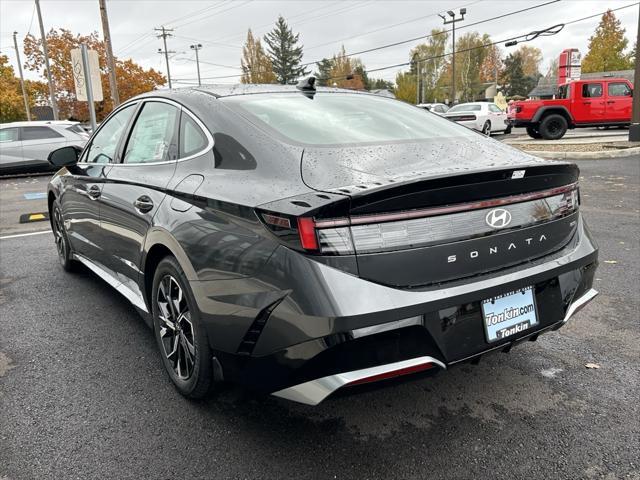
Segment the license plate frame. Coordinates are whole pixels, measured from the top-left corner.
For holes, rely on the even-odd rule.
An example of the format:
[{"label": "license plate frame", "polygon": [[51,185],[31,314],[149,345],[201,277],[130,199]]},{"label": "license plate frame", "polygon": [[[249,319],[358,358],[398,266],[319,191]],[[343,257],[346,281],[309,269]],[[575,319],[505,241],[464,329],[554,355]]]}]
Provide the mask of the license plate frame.
[{"label": "license plate frame", "polygon": [[481,306],[485,336],[488,343],[495,343],[515,336],[539,324],[538,314],[535,296],[534,287],[526,287],[483,300]]}]

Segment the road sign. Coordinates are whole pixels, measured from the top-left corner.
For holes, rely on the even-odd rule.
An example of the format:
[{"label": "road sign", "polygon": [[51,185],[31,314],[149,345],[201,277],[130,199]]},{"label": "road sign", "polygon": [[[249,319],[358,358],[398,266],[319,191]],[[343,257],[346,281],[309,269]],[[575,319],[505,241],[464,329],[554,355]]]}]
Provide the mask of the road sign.
[{"label": "road sign", "polygon": [[[71,57],[76,96],[78,101],[88,101],[84,70],[82,59],[81,49],[71,49]],[[98,55],[95,50],[88,50],[88,69],[90,72],[92,92],[94,101],[103,101],[103,96]]]}]

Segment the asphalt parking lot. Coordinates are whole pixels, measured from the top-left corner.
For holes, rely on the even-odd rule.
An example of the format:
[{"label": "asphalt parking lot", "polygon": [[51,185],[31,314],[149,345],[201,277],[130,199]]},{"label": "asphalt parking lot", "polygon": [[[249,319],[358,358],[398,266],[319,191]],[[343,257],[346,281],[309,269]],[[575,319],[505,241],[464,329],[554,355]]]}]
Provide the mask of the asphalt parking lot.
[{"label": "asphalt parking lot", "polygon": [[43,192],[47,177],[0,179],[0,480],[67,478],[234,478],[365,479],[369,478],[500,479],[540,478],[557,479],[640,479],[640,297],[640,158],[581,161],[582,210],[601,248],[595,286],[602,294],[563,329],[503,354],[488,355],[478,366],[464,365],[434,377],[329,399],[316,407],[309,407],[227,386],[204,402],[188,402],[175,391],[163,370],[152,334],[124,299],[90,272],[66,274],[59,265],[50,233],[15,237],[20,233],[46,230],[48,223],[17,224],[18,214],[47,208],[45,199],[26,200],[24,192]]}]

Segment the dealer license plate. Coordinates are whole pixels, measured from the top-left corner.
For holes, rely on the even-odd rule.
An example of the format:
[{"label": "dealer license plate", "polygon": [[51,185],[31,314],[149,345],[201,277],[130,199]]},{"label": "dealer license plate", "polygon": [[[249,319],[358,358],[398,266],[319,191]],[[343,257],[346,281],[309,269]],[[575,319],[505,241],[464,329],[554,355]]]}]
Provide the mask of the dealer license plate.
[{"label": "dealer license plate", "polygon": [[532,287],[525,288],[482,301],[482,310],[487,338],[489,342],[493,342],[505,339],[522,332],[538,324],[535,301]]}]

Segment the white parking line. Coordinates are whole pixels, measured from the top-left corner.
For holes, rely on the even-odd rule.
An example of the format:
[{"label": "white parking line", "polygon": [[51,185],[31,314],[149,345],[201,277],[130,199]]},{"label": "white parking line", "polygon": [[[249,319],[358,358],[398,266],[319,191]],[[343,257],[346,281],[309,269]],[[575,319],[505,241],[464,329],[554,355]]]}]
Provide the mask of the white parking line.
[{"label": "white parking line", "polygon": [[27,233],[17,234],[4,236],[0,236],[0,240],[16,238],[28,236],[37,235],[47,233],[51,233],[51,230],[43,230],[45,231],[40,231]]}]

